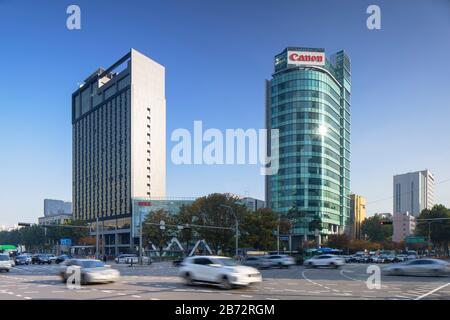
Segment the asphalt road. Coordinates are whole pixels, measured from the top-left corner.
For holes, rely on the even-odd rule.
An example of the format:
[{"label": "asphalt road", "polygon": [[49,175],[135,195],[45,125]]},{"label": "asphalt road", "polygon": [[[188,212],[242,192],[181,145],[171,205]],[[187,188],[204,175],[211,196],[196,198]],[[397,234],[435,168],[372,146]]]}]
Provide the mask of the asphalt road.
[{"label": "asphalt road", "polygon": [[121,277],[118,282],[110,284],[96,284],[84,286],[80,289],[70,289],[62,282],[57,274],[58,265],[42,265],[16,266],[8,273],[0,272],[0,299],[17,299],[21,300],[42,299],[92,299],[96,300],[115,299],[160,300],[172,299],[193,300],[226,300],[231,299],[248,300],[337,299],[358,299],[362,300],[383,299],[393,300],[450,299],[450,277],[425,277],[381,276],[381,289],[368,289],[367,280],[370,275],[366,272],[368,265],[360,264],[348,264],[339,269],[308,269],[302,266],[295,266],[288,269],[271,269],[262,271],[263,279],[262,283],[246,288],[223,290],[214,286],[204,285],[186,286],[177,275],[178,269],[167,263],[155,263],[150,266],[141,266],[129,267],[125,265],[112,265],[121,272]]}]

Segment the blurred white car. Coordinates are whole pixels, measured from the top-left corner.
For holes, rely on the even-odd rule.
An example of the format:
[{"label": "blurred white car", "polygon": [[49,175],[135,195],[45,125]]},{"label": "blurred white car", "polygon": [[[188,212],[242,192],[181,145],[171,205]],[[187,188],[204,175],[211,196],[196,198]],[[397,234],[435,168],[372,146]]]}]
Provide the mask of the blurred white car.
[{"label": "blurred white car", "polygon": [[390,275],[401,275],[424,276],[443,276],[450,275],[450,264],[446,261],[435,259],[418,259],[399,264],[394,264],[383,268],[383,273]]},{"label": "blurred white car", "polygon": [[247,286],[254,283],[261,282],[262,278],[260,273],[256,268],[239,265],[233,259],[219,256],[194,256],[186,258],[182,263],[180,270],[180,276],[184,279],[187,284],[192,284],[195,282],[201,282],[218,284],[225,289],[230,289],[235,286]]},{"label": "blurred white car", "polygon": [[268,261],[270,266],[276,266],[281,268],[284,267],[288,268],[293,265],[295,265],[295,261],[291,256],[287,255],[268,255],[270,256],[265,256],[265,260]]},{"label": "blurred white car", "polygon": [[304,265],[310,267],[329,267],[338,268],[343,265],[345,264],[345,260],[342,258],[338,256],[332,255],[318,255],[320,256],[315,256],[309,259],[304,262]]},{"label": "blurred white car", "polygon": [[11,259],[10,258],[9,254],[0,254],[0,271],[6,270],[5,271],[9,272],[12,267]]},{"label": "blurred white car", "polygon": [[[139,257],[135,254],[122,254],[115,258],[115,262],[119,264],[128,264],[132,262],[134,264],[138,264],[139,262]],[[147,264],[152,263],[152,259],[146,256],[142,256],[142,258],[143,264]]]},{"label": "blurred white car", "polygon": [[116,269],[112,269],[110,265],[105,265],[102,261],[93,259],[68,259],[62,263],[59,272],[63,282],[67,281],[70,275],[74,272],[73,269],[79,269],[81,277],[80,282],[81,284],[114,282],[118,280],[120,276],[120,272]]},{"label": "blurred white car", "polygon": [[242,264],[248,266],[261,269],[268,268],[271,266],[271,262],[266,259],[265,257],[261,256],[248,256],[242,263]]}]

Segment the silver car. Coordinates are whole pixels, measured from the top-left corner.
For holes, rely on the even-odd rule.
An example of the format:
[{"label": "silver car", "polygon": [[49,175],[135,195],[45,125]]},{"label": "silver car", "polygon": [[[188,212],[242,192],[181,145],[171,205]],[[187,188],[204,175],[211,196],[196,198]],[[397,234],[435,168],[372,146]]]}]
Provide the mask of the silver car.
[{"label": "silver car", "polygon": [[11,259],[10,258],[9,254],[0,254],[0,271],[6,270],[5,271],[9,272],[12,267]]},{"label": "silver car", "polygon": [[261,269],[268,268],[273,264],[264,257],[260,256],[248,256],[242,263],[243,265]]},{"label": "silver car", "polygon": [[383,268],[383,273],[390,275],[400,275],[423,276],[446,276],[450,274],[450,264],[446,261],[435,259],[416,259],[404,263],[391,265]]},{"label": "silver car", "polygon": [[79,269],[81,278],[80,279],[80,284],[97,283],[101,283],[114,282],[118,280],[120,276],[120,272],[116,269],[112,269],[110,265],[105,265],[102,261],[93,259],[70,259],[63,262],[60,268],[59,272],[62,280],[66,282],[67,280],[74,271],[73,269]]}]

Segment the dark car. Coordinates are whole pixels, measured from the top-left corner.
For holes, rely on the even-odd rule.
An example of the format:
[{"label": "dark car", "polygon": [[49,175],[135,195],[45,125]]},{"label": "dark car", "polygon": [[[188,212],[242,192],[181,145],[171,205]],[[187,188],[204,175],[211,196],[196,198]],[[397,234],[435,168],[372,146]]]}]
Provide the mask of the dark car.
[{"label": "dark car", "polygon": [[173,261],[173,266],[178,267],[179,267],[183,264],[181,263],[185,260],[182,258],[174,260]]},{"label": "dark car", "polygon": [[65,261],[65,260],[70,259],[72,258],[69,255],[63,254],[59,256],[55,259],[55,263],[58,264]]},{"label": "dark car", "polygon": [[43,254],[37,254],[32,257],[32,263],[35,264],[51,264],[51,261],[47,255]]},{"label": "dark car", "polygon": [[31,257],[26,255],[19,255],[14,258],[16,266],[17,265],[29,265],[31,262]]}]

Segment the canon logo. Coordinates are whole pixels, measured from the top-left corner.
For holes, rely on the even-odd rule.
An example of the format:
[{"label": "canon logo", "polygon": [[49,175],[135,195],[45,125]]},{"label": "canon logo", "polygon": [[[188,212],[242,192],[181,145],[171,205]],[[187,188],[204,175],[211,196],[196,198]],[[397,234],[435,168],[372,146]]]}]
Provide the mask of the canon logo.
[{"label": "canon logo", "polygon": [[323,57],[322,55],[318,55],[302,54],[293,53],[289,55],[289,60],[293,61],[304,62],[323,62]]}]

